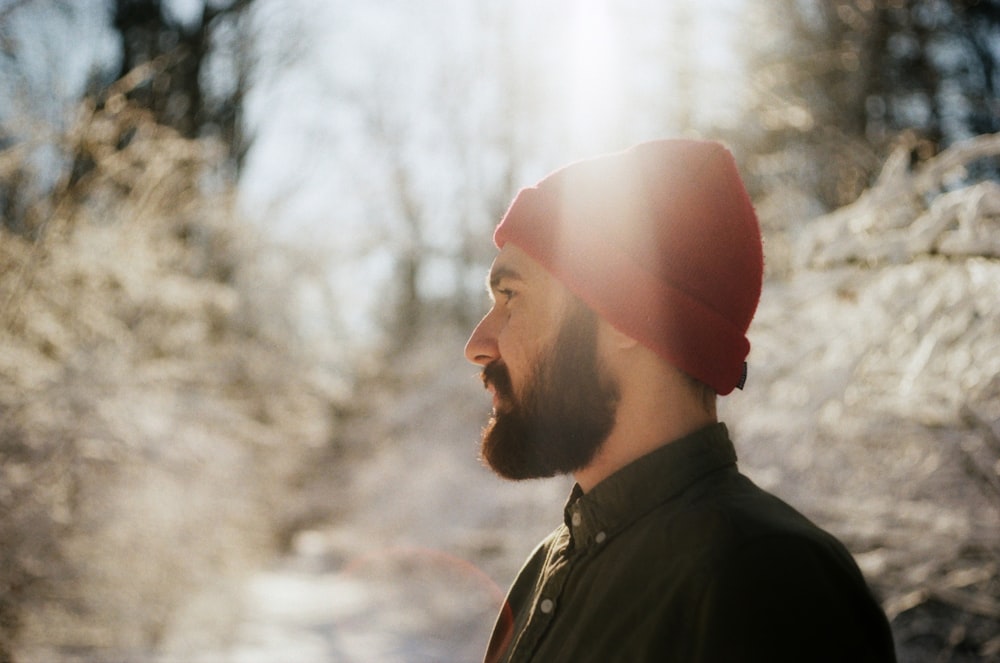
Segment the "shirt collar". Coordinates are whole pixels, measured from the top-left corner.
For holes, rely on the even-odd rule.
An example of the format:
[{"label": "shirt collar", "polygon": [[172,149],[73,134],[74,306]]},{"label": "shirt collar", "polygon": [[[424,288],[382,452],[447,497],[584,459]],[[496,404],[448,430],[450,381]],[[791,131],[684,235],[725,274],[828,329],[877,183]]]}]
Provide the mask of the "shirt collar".
[{"label": "shirt collar", "polygon": [[585,494],[578,484],[574,487],[564,511],[565,523],[576,546],[581,547],[602,543],[646,513],[679,494],[706,474],[735,463],[736,455],[725,424],[715,423],[686,436],[666,444],[627,465],[602,481]]}]

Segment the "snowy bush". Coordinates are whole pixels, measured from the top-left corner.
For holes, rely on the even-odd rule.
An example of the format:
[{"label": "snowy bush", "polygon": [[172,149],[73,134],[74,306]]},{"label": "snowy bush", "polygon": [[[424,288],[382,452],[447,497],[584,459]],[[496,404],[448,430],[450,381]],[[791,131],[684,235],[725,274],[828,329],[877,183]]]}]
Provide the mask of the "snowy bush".
[{"label": "snowy bush", "polygon": [[1000,135],[989,135],[955,146],[913,169],[905,148],[889,159],[877,183],[854,203],[808,223],[789,242],[795,266],[786,276],[768,281],[751,334],[750,378],[746,393],[728,398],[724,404],[736,427],[742,459],[756,479],[790,499],[844,538],[881,594],[907,661],[921,650],[931,657],[963,651],[986,657],[1000,653],[1000,586],[996,581],[1000,551],[1000,233],[1000,186],[994,181],[967,182],[964,165],[1000,154]]},{"label": "snowy bush", "polygon": [[[266,310],[280,319],[281,301],[260,305],[247,263],[264,247],[230,217],[227,191],[211,192],[215,154],[210,143],[186,140],[149,120],[146,113],[112,94],[101,109],[86,106],[61,147],[73,160],[51,195],[26,212],[20,233],[0,227],[0,619],[0,661],[20,647],[35,660],[52,660],[63,646],[81,653],[147,651],[156,647],[180,622],[191,621],[212,625],[207,630],[223,638],[238,615],[240,579],[271,555],[297,515],[285,510],[290,483],[330,438],[331,393],[312,379],[290,337],[260,332],[253,311]],[[17,152],[0,153],[4,169],[17,169]],[[267,329],[281,329],[273,318]]]}]

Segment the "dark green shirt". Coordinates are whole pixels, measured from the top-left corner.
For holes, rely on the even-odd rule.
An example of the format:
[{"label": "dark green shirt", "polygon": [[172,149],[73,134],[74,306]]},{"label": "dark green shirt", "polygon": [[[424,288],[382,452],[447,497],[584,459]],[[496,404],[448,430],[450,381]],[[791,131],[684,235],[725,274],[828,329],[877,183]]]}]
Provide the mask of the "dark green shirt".
[{"label": "dark green shirt", "polygon": [[759,488],[737,470],[735,452],[724,424],[717,424],[662,447],[615,473],[585,494],[576,486],[565,509],[565,522],[535,549],[513,584],[497,622],[486,661],[584,662],[895,661],[892,638],[886,619],[846,547],[782,501]]}]

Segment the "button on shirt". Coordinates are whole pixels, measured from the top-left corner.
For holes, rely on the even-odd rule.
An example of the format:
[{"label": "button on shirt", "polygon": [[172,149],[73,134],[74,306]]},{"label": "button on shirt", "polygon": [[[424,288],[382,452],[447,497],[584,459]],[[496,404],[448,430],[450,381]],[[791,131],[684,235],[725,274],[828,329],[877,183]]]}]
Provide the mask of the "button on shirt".
[{"label": "button on shirt", "polygon": [[766,661],[895,661],[892,639],[885,617],[845,547],[779,499],[763,491],[738,472],[734,448],[722,423],[665,445],[609,477],[585,494],[575,486],[565,509],[564,522],[535,549],[513,583],[494,630],[485,661],[523,662]]}]

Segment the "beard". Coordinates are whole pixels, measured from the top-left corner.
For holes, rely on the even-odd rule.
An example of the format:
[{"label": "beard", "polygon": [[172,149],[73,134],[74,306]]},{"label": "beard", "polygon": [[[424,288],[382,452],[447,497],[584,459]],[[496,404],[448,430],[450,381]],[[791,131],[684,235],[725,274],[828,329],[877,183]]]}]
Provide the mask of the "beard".
[{"label": "beard", "polygon": [[501,477],[514,480],[549,477],[582,469],[590,463],[614,426],[619,394],[618,385],[599,361],[597,350],[597,316],[580,302],[574,302],[562,322],[555,343],[541,355],[520,400],[514,393],[509,371],[501,361],[495,359],[482,370],[483,383],[492,385],[498,397],[498,406],[483,432],[481,456],[484,462]]}]

